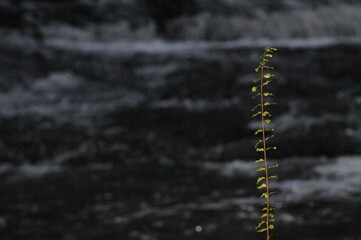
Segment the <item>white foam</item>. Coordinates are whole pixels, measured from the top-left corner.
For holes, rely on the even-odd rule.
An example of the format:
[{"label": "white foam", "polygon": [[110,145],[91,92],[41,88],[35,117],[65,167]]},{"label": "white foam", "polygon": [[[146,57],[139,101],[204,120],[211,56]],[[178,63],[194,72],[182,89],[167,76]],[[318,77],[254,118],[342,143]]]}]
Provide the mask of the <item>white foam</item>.
[{"label": "white foam", "polygon": [[359,200],[361,193],[361,156],[344,156],[336,159],[336,161],[332,163],[322,164],[317,166],[312,170],[317,173],[316,176],[311,179],[304,180],[302,179],[288,180],[276,183],[276,185],[281,191],[280,197],[285,199],[288,201],[303,201],[306,199],[315,199],[313,200],[323,199],[327,200],[334,199],[338,199]]},{"label": "white foam", "polygon": [[256,167],[251,163],[247,161],[233,160],[233,161],[226,164],[221,168],[221,174],[224,176],[230,177],[239,176],[254,176]]},{"label": "white foam", "polygon": [[[289,111],[282,115],[274,119],[270,126],[275,127],[279,133],[286,132],[290,131],[292,129],[296,129],[301,126],[306,131],[310,131],[312,126],[317,125],[324,123],[328,121],[346,121],[350,120],[350,123],[353,118],[353,114],[347,115],[346,119],[344,114],[325,113],[320,116],[315,117],[305,114],[300,115],[299,110],[304,102],[296,100],[294,101],[289,101]],[[254,129],[258,128],[259,123],[254,121],[249,123],[249,129]]]},{"label": "white foam", "polygon": [[145,43],[143,42],[120,42],[112,43],[90,42],[70,42],[62,40],[54,40],[46,42],[48,46],[62,49],[66,49],[75,51],[92,52],[100,54],[104,54],[120,56],[124,57],[138,53],[151,54],[174,54],[178,56],[190,55],[195,56],[201,56],[212,50],[227,50],[241,48],[245,49],[256,48],[262,48],[265,46],[273,46],[278,48],[303,49],[313,49],[343,45],[355,44],[360,45],[361,41],[361,37],[346,38],[342,37],[338,38],[323,37],[321,38],[299,39],[269,40],[271,39],[245,40],[241,40],[218,42],[190,41],[180,42],[169,42],[157,40]]},{"label": "white foam", "polygon": [[349,37],[360,36],[361,32],[361,27],[358,23],[361,19],[361,5],[340,5],[338,6],[325,6],[317,8],[301,9],[286,11],[274,11],[270,12],[259,10],[257,15],[252,17],[240,15],[226,15],[212,14],[208,12],[203,12],[197,15],[190,17],[185,17],[174,20],[169,24],[169,28],[177,39],[200,40],[208,39],[213,40],[248,39],[260,39],[264,38],[273,39],[313,38],[326,37]]},{"label": "white foam", "polygon": [[237,159],[230,162],[221,163],[219,162],[205,162],[201,164],[202,169],[214,171],[218,172],[220,175],[228,177],[233,177],[237,176],[246,177],[251,177],[255,176],[255,174],[256,166],[249,161],[237,160]]},{"label": "white foam", "polygon": [[245,218],[249,219],[258,217],[258,214],[254,214],[254,204],[257,204],[259,199],[252,197],[245,197],[241,198],[233,198],[223,199],[219,201],[196,202],[192,202],[181,204],[177,204],[172,206],[162,207],[152,207],[147,204],[145,204],[143,209],[138,210],[132,213],[120,216],[115,216],[112,221],[119,224],[125,224],[135,219],[140,219],[149,216],[159,216],[163,217],[176,215],[180,213],[184,213],[192,211],[208,210],[215,211],[219,211],[235,207],[241,206],[243,212],[247,212],[247,214],[239,214],[238,218]]},{"label": "white foam", "polygon": [[48,77],[40,79],[33,84],[33,89],[40,91],[45,91],[49,92],[49,91],[70,90],[79,88],[83,81],[82,81],[80,77],[68,72],[52,72]]},{"label": "white foam", "polygon": [[165,108],[176,107],[185,109],[189,111],[203,111],[213,109],[222,109],[230,107],[235,106],[240,103],[240,99],[238,98],[234,98],[230,99],[214,101],[210,101],[201,99],[184,99],[180,100],[178,99],[173,99],[157,101],[156,101],[150,105],[154,108]]},{"label": "white foam", "polygon": [[81,126],[89,126],[92,116],[99,116],[103,113],[109,111],[125,106],[130,107],[138,104],[143,101],[144,96],[136,91],[125,88],[120,85],[117,87],[109,87],[105,86],[100,89],[98,83],[94,82],[88,81],[75,74],[67,72],[54,72],[45,77],[33,80],[26,86],[17,86],[6,92],[0,93],[0,100],[1,106],[0,111],[0,115],[8,117],[32,115],[50,117],[60,123],[71,121],[74,124]]},{"label": "white foam", "polygon": [[[167,23],[167,31],[171,38],[181,40],[213,40],[249,39],[253,40],[260,39],[281,39],[333,37],[350,37],[361,36],[361,26],[357,23],[361,21],[361,7],[359,4],[351,5],[328,5],[315,8],[306,8],[301,4],[304,7],[299,7],[285,11],[268,11],[261,9],[257,9],[252,16],[245,16],[243,13],[223,15],[215,13],[213,14],[208,11],[204,11],[194,15],[177,18]],[[124,19],[114,23],[98,24],[91,24],[81,27],[57,24],[50,24],[40,27],[40,31],[45,39],[50,40],[55,40],[60,39],[73,42],[94,42],[101,41],[106,42],[131,41],[144,41],[148,42],[161,38],[157,33],[156,24],[151,20],[135,28],[130,21]],[[254,10],[253,4],[248,2],[242,2],[237,4],[237,1],[231,0],[227,0],[232,2],[225,3],[233,8],[237,6],[243,9],[248,8]],[[297,1],[286,0],[280,5],[297,6]]]},{"label": "white foam", "polygon": [[36,178],[44,176],[53,173],[61,172],[63,170],[62,167],[56,164],[48,163],[42,163],[40,164],[24,164],[20,166],[15,166],[7,164],[4,164],[0,165],[0,174],[5,174],[3,173],[11,172],[12,173],[10,179],[15,180],[23,178]]}]

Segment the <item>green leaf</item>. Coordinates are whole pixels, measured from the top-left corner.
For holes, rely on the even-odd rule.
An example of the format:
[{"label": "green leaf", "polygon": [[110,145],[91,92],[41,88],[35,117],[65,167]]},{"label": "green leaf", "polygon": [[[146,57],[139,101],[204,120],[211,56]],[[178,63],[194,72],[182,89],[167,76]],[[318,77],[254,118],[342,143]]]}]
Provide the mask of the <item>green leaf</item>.
[{"label": "green leaf", "polygon": [[256,135],[263,132],[263,130],[261,129],[259,129],[255,131],[255,135]]},{"label": "green leaf", "polygon": [[266,47],[265,50],[267,52],[272,52],[272,51],[270,47]]},{"label": "green leaf", "polygon": [[257,180],[256,184],[260,183],[261,181],[265,180],[265,177],[259,177]]},{"label": "green leaf", "polygon": [[268,147],[266,150],[268,151],[269,150],[277,150],[277,147]]},{"label": "green leaf", "polygon": [[278,177],[274,175],[270,176],[269,175],[269,179],[277,179]]},{"label": "green leaf", "polygon": [[264,150],[264,148],[256,148],[256,152],[263,152]]},{"label": "green leaf", "polygon": [[270,224],[272,225],[269,225],[269,229],[274,229],[274,225]]},{"label": "green leaf", "polygon": [[267,185],[265,184],[263,184],[257,187],[259,189],[267,188]]},{"label": "green leaf", "polygon": [[257,87],[252,87],[252,92],[256,92],[257,91]]},{"label": "green leaf", "polygon": [[263,167],[261,167],[256,170],[257,172],[261,171],[265,171],[265,168]]},{"label": "green leaf", "polygon": [[256,228],[257,229],[261,227],[262,225],[266,223],[266,221],[262,221],[259,223],[258,224]]},{"label": "green leaf", "polygon": [[263,67],[269,69],[273,70],[275,68],[270,66],[269,66],[265,66]]},{"label": "green leaf", "polygon": [[257,232],[261,232],[259,233],[264,232],[267,230],[267,229],[268,228],[265,228],[257,230]]},{"label": "green leaf", "polygon": [[255,84],[257,82],[260,81],[260,78],[256,78],[252,80]]},{"label": "green leaf", "polygon": [[272,165],[268,166],[268,169],[277,168],[278,166],[278,164],[274,164],[276,165]]},{"label": "green leaf", "polygon": [[261,107],[261,104],[258,104],[251,110],[254,111],[259,107]]},{"label": "green leaf", "polygon": [[255,67],[255,72],[257,72],[258,74],[259,70],[259,67],[257,67],[256,69]]},{"label": "green leaf", "polygon": [[259,159],[255,161],[254,160],[254,164],[258,164],[259,163],[264,162],[264,159]]},{"label": "green leaf", "polygon": [[255,145],[256,150],[258,146],[259,145],[263,143],[263,140],[259,140]]},{"label": "green leaf", "polygon": [[276,105],[276,103],[270,102],[266,102],[265,101],[264,106]]},{"label": "green leaf", "polygon": [[263,114],[261,113],[263,112],[259,111],[251,116],[253,117],[251,118],[255,118],[257,116]]},{"label": "green leaf", "polygon": [[263,198],[267,199],[269,198],[269,195],[266,193],[262,193],[261,198],[265,197]]},{"label": "green leaf", "polygon": [[271,116],[271,115],[268,111],[264,111],[266,112],[263,112],[263,116]]},{"label": "green leaf", "polygon": [[274,96],[274,94],[269,92],[266,92],[262,94],[267,97],[270,96]]},{"label": "green leaf", "polygon": [[268,79],[273,76],[269,73],[268,73],[264,75],[264,78]]},{"label": "green leaf", "polygon": [[264,66],[266,63],[266,61],[261,61],[260,64],[260,66]]},{"label": "green leaf", "polygon": [[264,86],[268,85],[271,81],[272,80],[268,80],[266,81],[261,85]]},{"label": "green leaf", "polygon": [[270,140],[269,139],[274,137],[274,135],[272,135],[268,137],[264,140],[266,141]]},{"label": "green leaf", "polygon": [[271,121],[270,119],[266,119],[265,122],[266,123],[268,124],[272,122]]}]

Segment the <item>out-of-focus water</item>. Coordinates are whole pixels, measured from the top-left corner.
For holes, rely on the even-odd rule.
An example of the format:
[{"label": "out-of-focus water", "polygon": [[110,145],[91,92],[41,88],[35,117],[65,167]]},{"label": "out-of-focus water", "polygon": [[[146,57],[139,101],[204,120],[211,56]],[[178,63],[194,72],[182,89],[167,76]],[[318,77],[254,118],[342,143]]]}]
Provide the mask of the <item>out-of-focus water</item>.
[{"label": "out-of-focus water", "polygon": [[[0,238],[9,240],[22,239],[100,239],[178,240],[189,239],[257,239],[261,237],[254,229],[259,217],[260,198],[255,186],[256,174],[253,161],[257,156],[253,149],[256,140],[252,132],[258,124],[250,119],[253,102],[250,91],[255,67],[264,46],[270,45],[280,49],[273,60],[276,78],[270,89],[276,93],[277,106],[272,110],[278,150],[271,155],[272,161],[279,164],[279,180],[272,186],[278,193],[272,200],[277,209],[275,239],[319,240],[360,239],[361,235],[358,225],[360,220],[361,122],[361,87],[360,83],[361,41],[358,22],[360,8],[356,1],[318,1],[276,1],[272,8],[263,1],[216,1],[212,2],[197,0],[199,10],[167,20],[164,31],[159,33],[155,22],[148,21],[145,13],[140,14],[141,2],[84,1],[68,2],[3,2],[0,9],[4,13],[15,13],[22,9],[36,20],[20,17],[20,22],[11,26],[2,23],[0,45]],[[120,17],[111,23],[105,18],[94,22],[94,15],[106,11],[114,15],[125,10],[143,19],[138,25],[131,27],[132,20]],[[72,10],[85,7],[90,12],[83,12],[83,24],[73,24],[69,16],[55,15],[62,9]],[[256,31],[260,25],[265,27],[260,32]],[[250,13],[247,6],[256,10]],[[174,26],[178,27],[176,31],[169,30]]]}]

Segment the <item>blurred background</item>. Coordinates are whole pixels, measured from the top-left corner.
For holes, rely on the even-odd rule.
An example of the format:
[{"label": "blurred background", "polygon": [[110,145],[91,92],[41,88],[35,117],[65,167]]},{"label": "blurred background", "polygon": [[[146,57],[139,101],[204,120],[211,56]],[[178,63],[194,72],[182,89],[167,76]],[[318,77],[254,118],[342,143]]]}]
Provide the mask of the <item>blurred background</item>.
[{"label": "blurred background", "polygon": [[257,125],[251,118],[251,110],[256,103],[250,93],[254,71],[264,47],[270,45],[279,49],[273,60],[276,78],[270,88],[276,95],[277,106],[272,109],[276,137],[273,141],[280,149],[270,155],[272,162],[279,163],[279,181],[271,186],[279,193],[271,200],[277,209],[275,239],[312,240],[361,240],[361,78],[361,0],[128,0],[0,0],[0,238],[4,240],[129,240],[217,240],[221,239],[244,240],[263,239],[254,229],[259,217],[259,194],[255,187],[256,174],[253,162],[257,157],[253,147],[256,141],[253,132]]}]

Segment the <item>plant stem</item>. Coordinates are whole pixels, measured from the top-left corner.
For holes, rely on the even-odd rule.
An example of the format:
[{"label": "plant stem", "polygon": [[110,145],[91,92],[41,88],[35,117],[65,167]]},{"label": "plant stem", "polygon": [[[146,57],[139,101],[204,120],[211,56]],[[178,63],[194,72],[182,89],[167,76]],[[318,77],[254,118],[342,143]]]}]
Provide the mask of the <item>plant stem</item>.
[{"label": "plant stem", "polygon": [[[269,186],[268,171],[267,156],[266,139],[265,126],[264,105],[263,85],[264,73],[264,66],[261,66],[261,75],[260,84],[261,104],[261,114],[262,134],[263,148],[264,160],[266,188],[266,197],[267,195],[266,202],[266,240],[270,239],[269,218],[270,211],[269,196]],[[262,60],[265,61],[265,58],[263,54]]]}]

